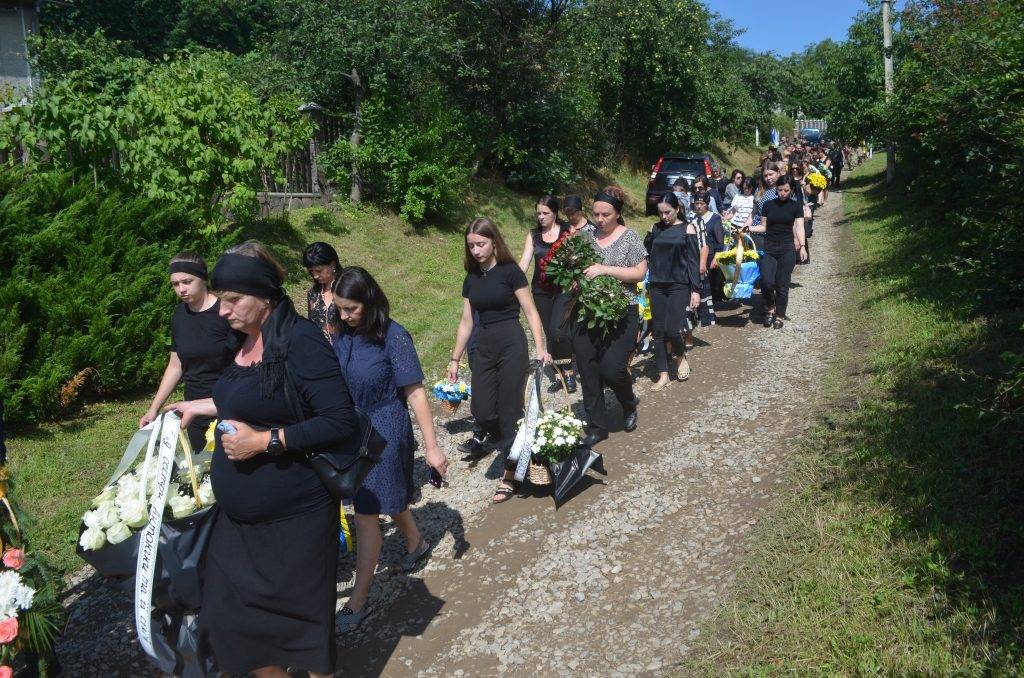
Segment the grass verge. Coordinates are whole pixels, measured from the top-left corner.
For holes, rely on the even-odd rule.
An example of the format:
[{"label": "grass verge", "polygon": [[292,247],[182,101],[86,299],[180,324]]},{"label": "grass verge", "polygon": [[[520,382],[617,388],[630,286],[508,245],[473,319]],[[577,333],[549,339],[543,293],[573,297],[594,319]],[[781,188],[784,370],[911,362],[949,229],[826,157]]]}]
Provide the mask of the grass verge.
[{"label": "grass verge", "polygon": [[887,192],[880,183],[885,158],[877,158],[848,178],[845,194],[846,223],[861,253],[850,271],[857,289],[847,307],[849,340],[830,379],[833,403],[799,444],[789,489],[759,526],[753,549],[739,572],[732,598],[719,612],[681,670],[682,674],[832,674],[945,675],[1017,674],[1024,671],[1024,481],[1020,421],[999,411],[998,385],[1010,353],[1021,353],[1023,315],[1018,303],[981,315],[969,281],[931,262],[949,261],[959,240],[955,225],[914,212],[913,206],[927,203],[896,189]]}]

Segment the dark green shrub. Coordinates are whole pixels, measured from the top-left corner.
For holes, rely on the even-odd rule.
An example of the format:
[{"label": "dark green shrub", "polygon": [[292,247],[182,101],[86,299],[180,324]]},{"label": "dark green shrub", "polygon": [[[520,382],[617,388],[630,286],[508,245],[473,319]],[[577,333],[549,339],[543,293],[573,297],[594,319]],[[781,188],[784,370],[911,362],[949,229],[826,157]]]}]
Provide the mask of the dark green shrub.
[{"label": "dark green shrub", "polygon": [[183,249],[215,250],[221,243],[207,240],[205,248],[199,238],[200,225],[191,214],[174,207],[161,207],[148,199],[95,188],[91,181],[73,182],[70,174],[55,172],[24,173],[14,170],[0,170],[0,268],[5,273],[0,282],[0,395],[5,403],[5,414],[9,421],[33,421],[58,415],[75,403],[83,392],[108,394],[154,383],[166,361],[170,316],[175,300],[166,282],[166,263],[172,255]]},{"label": "dark green shrub", "polygon": [[429,216],[443,217],[447,215],[460,191],[464,189],[470,173],[469,165],[473,150],[458,112],[441,106],[428,106],[416,115],[399,108],[391,108],[381,98],[370,98],[362,106],[362,144],[355,152],[346,138],[340,138],[321,156],[320,163],[327,176],[343,191],[347,191],[351,176],[351,163],[354,156],[358,158],[362,178],[377,202],[398,210],[403,217],[414,222],[421,222]]}]

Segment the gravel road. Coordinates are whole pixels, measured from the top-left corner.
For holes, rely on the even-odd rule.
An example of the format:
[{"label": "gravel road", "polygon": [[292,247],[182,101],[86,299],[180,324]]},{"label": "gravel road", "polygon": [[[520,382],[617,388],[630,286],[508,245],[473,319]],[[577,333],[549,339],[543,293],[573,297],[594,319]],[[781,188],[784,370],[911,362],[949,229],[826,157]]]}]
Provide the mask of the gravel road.
[{"label": "gravel road", "polygon": [[[395,574],[388,569],[404,548],[400,534],[387,523],[382,564],[370,597],[376,613],[358,630],[339,641],[339,676],[631,675],[660,673],[684,657],[701,624],[727,592],[748,539],[783,473],[790,438],[802,430],[817,399],[818,376],[831,357],[844,285],[837,261],[846,238],[839,227],[842,194],[836,194],[818,214],[809,265],[797,267],[788,323],[779,331],[749,321],[749,308],[721,311],[718,325],[699,332],[691,360],[694,376],[659,393],[652,393],[653,360],[636,365],[640,426],[634,433],[617,432],[599,446],[610,475],[585,481],[577,495],[556,511],[551,498],[530,491],[497,508],[488,503],[501,467],[493,455],[476,464],[459,459],[454,447],[469,432],[468,407],[451,418],[437,414],[441,443],[453,459],[450,487],[437,490],[427,484],[425,466],[417,459],[416,480],[421,493],[412,509],[420,526],[436,547],[429,562],[413,575]],[[71,579],[68,629],[56,648],[67,675],[152,675],[135,643],[129,595],[84,568]],[[338,572],[339,601],[344,601],[353,583],[354,558],[345,555]],[[549,399],[556,405],[564,396],[553,394]]]}]

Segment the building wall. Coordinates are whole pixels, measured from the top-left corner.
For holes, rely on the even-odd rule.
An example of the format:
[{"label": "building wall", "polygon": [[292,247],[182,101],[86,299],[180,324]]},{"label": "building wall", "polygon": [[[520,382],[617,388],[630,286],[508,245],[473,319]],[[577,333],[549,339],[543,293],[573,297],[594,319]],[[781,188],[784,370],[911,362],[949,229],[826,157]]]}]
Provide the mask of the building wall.
[{"label": "building wall", "polygon": [[26,95],[33,87],[32,74],[27,53],[27,38],[36,29],[36,13],[33,4],[13,2],[4,2],[0,0],[0,98],[5,99],[13,92],[16,98]]}]

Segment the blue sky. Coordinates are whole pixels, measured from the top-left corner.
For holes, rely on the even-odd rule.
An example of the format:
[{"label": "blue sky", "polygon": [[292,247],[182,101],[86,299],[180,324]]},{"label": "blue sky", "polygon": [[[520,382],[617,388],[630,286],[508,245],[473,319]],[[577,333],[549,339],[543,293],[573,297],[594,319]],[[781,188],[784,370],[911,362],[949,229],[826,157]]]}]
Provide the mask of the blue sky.
[{"label": "blue sky", "polygon": [[866,0],[820,0],[816,2],[783,0],[704,0],[708,7],[725,18],[731,20],[737,28],[745,28],[746,32],[737,39],[740,45],[756,51],[772,51],[782,56],[801,51],[810,44],[829,38],[843,41],[856,13],[867,8]]}]

